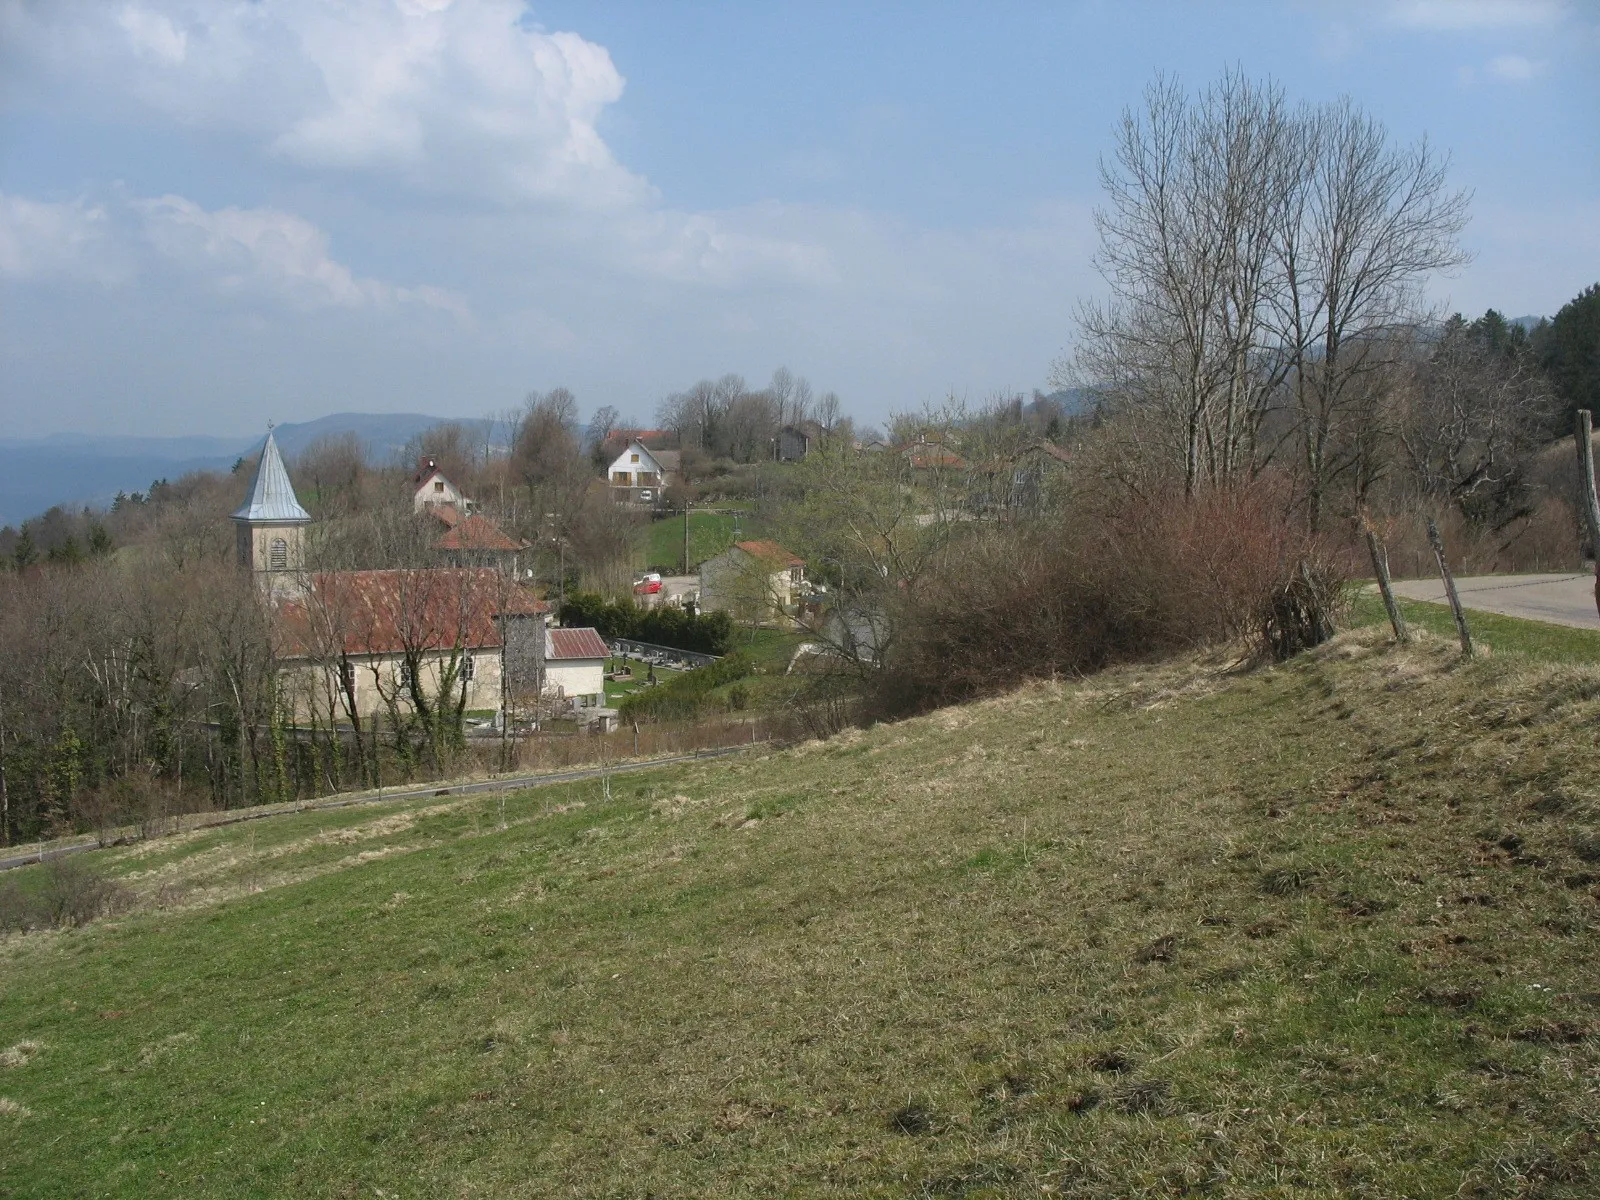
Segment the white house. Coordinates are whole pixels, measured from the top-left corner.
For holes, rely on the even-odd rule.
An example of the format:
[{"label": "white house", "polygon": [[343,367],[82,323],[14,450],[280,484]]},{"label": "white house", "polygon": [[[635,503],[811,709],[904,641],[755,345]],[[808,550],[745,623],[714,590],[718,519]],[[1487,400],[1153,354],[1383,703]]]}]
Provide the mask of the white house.
[{"label": "white house", "polygon": [[603,707],[604,702],[604,670],[608,651],[604,641],[594,628],[549,628],[545,634],[545,671],[544,690],[547,698],[568,700],[579,709]]},{"label": "white house", "polygon": [[433,459],[423,458],[413,479],[414,488],[414,511],[420,513],[432,509],[447,507],[464,517],[474,510],[474,503],[443,474]]},{"label": "white house", "polygon": [[621,502],[655,506],[660,504],[662,491],[673,484],[678,464],[678,451],[651,450],[636,439],[629,441],[607,470],[607,481],[614,499]]}]

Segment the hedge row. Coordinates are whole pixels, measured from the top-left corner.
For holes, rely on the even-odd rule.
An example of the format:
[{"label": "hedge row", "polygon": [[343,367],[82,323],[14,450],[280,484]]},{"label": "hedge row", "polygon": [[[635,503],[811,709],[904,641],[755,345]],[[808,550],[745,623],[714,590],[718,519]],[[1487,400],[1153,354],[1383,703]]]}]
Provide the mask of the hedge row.
[{"label": "hedge row", "polygon": [[719,655],[726,653],[733,631],[731,618],[724,611],[697,615],[673,607],[639,608],[629,600],[609,601],[597,593],[574,593],[568,597],[561,611],[562,623],[570,627],[591,626],[606,638],[628,638],[679,649]]},{"label": "hedge row", "polygon": [[[688,720],[704,716],[710,707],[711,692],[722,685],[734,682],[753,674],[753,663],[743,652],[735,652],[710,665],[680,674],[663,683],[625,696],[619,704],[619,713],[624,721],[657,720]],[[729,708],[743,707],[737,703],[728,703]]]}]

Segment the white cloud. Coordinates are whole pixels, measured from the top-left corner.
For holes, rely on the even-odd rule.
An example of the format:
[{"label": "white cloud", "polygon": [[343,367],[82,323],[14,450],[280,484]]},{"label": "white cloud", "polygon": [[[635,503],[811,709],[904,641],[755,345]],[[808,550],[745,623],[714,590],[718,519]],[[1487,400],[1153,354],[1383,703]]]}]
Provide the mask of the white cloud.
[{"label": "white cloud", "polygon": [[1559,0],[1402,0],[1390,6],[1388,18],[1392,23],[1411,28],[1436,31],[1467,31],[1550,25],[1560,21],[1566,13],[1567,5]]},{"label": "white cloud", "polygon": [[1519,82],[1531,79],[1542,72],[1544,63],[1533,61],[1524,56],[1516,54],[1507,54],[1494,57],[1488,64],[1488,73],[1495,78],[1511,82]]},{"label": "white cloud", "polygon": [[115,254],[108,253],[108,222],[106,210],[79,200],[59,203],[44,202],[0,192],[0,277],[17,280],[32,280],[63,276],[109,283],[124,274]]},{"label": "white cloud", "polygon": [[316,225],[295,214],[273,209],[225,208],[210,212],[182,196],[170,195],[134,203],[144,222],[144,233],[149,244],[165,260],[198,275],[222,292],[269,297],[307,308],[331,307],[356,308],[416,303],[449,311],[462,318],[468,316],[462,299],[434,287],[406,288],[357,275],[329,254],[329,236]]},{"label": "white cloud", "polygon": [[24,283],[67,279],[113,285],[172,268],[207,291],[276,303],[303,310],[391,308],[398,305],[418,305],[447,312],[466,323],[472,318],[463,297],[428,285],[408,287],[360,276],[331,255],[329,234],[299,215],[270,208],[226,208],[210,211],[179,195],[135,200],[115,191],[110,199],[93,205],[83,200],[48,202],[0,193],[0,278]]},{"label": "white cloud", "polygon": [[606,207],[649,198],[649,185],[617,163],[596,127],[603,112],[620,98],[625,82],[604,48],[569,32],[548,32],[529,26],[520,0],[287,0],[204,4],[191,0],[141,0],[118,7],[86,0],[64,0],[35,9],[10,3],[0,15],[10,55],[26,66],[73,79],[89,76],[104,98],[119,104],[131,98],[161,116],[194,126],[247,133],[273,152],[302,165],[383,172],[423,189],[481,196],[504,202],[536,201]]}]

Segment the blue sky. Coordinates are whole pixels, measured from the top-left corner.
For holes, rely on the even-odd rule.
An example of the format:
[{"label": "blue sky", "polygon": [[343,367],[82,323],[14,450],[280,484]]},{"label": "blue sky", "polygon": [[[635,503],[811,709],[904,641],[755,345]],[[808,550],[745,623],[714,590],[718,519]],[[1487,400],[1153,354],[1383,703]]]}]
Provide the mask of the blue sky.
[{"label": "blue sky", "polygon": [[970,399],[1041,385],[1072,339],[1074,304],[1100,290],[1091,263],[1098,160],[1117,115],[1162,70],[1197,88],[1231,65],[1279,79],[1295,99],[1356,98],[1405,142],[1423,135],[1453,155],[1453,182],[1474,192],[1470,266],[1432,288],[1452,308],[1547,314],[1600,276],[1600,9],[1592,0],[1399,0],[1336,4],[523,4],[516,0],[0,0],[0,432],[238,433],[345,409],[479,415],[514,407],[530,389],[570,386],[586,410],[607,402],[646,420],[664,393],[730,370],[759,383],[784,364],[870,422],[954,394]]}]

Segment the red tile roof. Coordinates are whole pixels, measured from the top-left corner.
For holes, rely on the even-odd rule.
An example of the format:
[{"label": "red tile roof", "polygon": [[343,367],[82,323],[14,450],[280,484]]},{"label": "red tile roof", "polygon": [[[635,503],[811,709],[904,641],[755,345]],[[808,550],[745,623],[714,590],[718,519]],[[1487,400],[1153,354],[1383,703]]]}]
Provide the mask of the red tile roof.
[{"label": "red tile roof", "polygon": [[304,596],[283,602],[279,610],[288,639],[287,653],[292,656],[399,653],[408,649],[493,648],[502,645],[498,614],[531,615],[550,611],[547,605],[498,571],[486,568],[430,568],[314,573]]},{"label": "red tile roof", "polygon": [[[525,548],[523,544],[509,537],[493,521],[474,513],[465,518],[448,521],[449,529],[435,544],[436,548],[446,550],[476,550],[514,552]],[[453,507],[450,512],[455,516]]]},{"label": "red tile roof", "polygon": [[775,565],[796,566],[804,565],[804,561],[776,543],[769,540],[753,540],[734,543],[737,547],[752,556]]},{"label": "red tile roof", "polygon": [[546,637],[546,655],[548,659],[561,660],[604,658],[610,653],[604,641],[594,628],[564,628],[548,629]]}]

